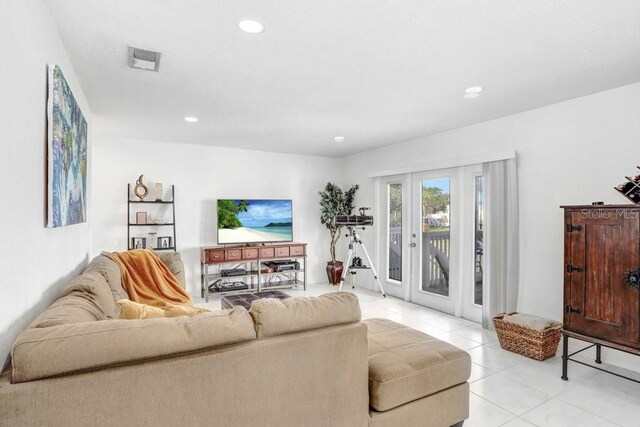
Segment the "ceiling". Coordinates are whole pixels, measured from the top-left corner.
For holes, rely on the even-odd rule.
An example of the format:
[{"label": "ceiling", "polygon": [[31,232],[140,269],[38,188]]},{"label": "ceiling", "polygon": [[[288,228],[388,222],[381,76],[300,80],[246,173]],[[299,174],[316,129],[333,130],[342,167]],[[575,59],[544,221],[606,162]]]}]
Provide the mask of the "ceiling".
[{"label": "ceiling", "polygon": [[[464,126],[640,81],[640,1],[634,0],[286,0],[269,1],[245,0],[45,0],[58,28],[77,75],[94,114],[94,132],[117,136],[165,141],[317,155],[342,156]],[[127,65],[127,45],[162,52],[158,73],[131,69]],[[241,33],[236,24],[244,18],[254,18],[266,25],[263,34]],[[485,88],[480,98],[463,99],[465,88],[478,85]],[[200,118],[198,124],[183,121],[187,114]],[[344,135],[345,142],[334,142],[335,135]]]}]

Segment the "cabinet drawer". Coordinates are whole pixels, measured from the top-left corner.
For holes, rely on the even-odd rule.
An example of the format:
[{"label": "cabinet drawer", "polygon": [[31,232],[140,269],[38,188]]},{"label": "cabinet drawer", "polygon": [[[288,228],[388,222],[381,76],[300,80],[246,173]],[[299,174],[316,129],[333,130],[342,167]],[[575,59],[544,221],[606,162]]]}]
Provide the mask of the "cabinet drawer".
[{"label": "cabinet drawer", "polygon": [[230,249],[226,250],[226,260],[241,260],[242,258],[242,249]]},{"label": "cabinet drawer", "polygon": [[263,247],[259,249],[260,257],[261,258],[271,258],[275,257],[275,248],[273,247]]},{"label": "cabinet drawer", "polygon": [[298,245],[294,246],[290,246],[290,256],[303,256],[305,251],[304,250],[304,246],[302,245]]},{"label": "cabinet drawer", "polygon": [[242,258],[244,260],[258,259],[258,252],[259,254],[258,248],[245,248],[247,249],[243,249],[243,253]]},{"label": "cabinet drawer", "polygon": [[289,246],[282,246],[280,247],[276,247],[275,249],[275,253],[276,257],[283,257],[290,256]]},{"label": "cabinet drawer", "polygon": [[210,262],[223,262],[224,260],[224,250],[210,250],[208,251],[207,252],[207,261]]}]

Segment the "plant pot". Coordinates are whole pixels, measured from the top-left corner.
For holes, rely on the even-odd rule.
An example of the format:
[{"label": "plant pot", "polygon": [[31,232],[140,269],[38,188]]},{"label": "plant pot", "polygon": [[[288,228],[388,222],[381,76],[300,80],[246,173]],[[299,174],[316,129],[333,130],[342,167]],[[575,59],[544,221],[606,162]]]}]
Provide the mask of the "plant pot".
[{"label": "plant pot", "polygon": [[331,261],[327,263],[326,271],[330,285],[331,284],[335,285],[340,283],[341,278],[343,271],[343,264],[341,261],[331,262]]}]

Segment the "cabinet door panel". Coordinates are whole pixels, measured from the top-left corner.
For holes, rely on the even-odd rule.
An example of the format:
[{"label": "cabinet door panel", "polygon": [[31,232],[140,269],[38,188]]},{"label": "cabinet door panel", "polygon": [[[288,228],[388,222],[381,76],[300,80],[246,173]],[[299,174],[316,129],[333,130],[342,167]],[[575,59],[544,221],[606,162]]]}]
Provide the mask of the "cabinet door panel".
[{"label": "cabinet door panel", "polygon": [[574,270],[564,275],[569,280],[570,304],[573,309],[580,310],[580,313],[565,314],[565,318],[569,316],[569,329],[589,335],[623,343],[638,343],[640,308],[638,292],[624,283],[623,278],[625,271],[640,266],[640,234],[638,217],[632,212],[610,210],[596,211],[573,212],[571,216],[572,224],[582,226],[582,230],[569,232],[567,237],[570,247],[569,268]]},{"label": "cabinet door panel", "polygon": [[618,298],[615,294],[625,286],[620,279],[625,272],[619,269],[619,261],[625,256],[622,252],[627,250],[619,244],[622,238],[622,227],[618,225],[591,224],[587,225],[585,237],[585,283],[584,316],[590,320],[612,324],[619,326],[623,323],[623,311],[617,309]]}]

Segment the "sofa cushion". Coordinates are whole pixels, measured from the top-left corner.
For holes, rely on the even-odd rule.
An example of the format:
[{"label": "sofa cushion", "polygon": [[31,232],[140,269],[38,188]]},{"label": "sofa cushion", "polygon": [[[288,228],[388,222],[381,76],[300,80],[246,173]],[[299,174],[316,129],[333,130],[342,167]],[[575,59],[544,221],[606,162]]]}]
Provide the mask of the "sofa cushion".
[{"label": "sofa cushion", "polygon": [[206,312],[210,312],[210,310],[205,308],[191,305],[176,305],[168,303],[163,307],[156,307],[149,305],[140,303],[125,299],[117,302],[121,306],[120,317],[122,319],[144,319],[166,317],[191,316]]},{"label": "sofa cushion", "polygon": [[18,336],[12,348],[12,382],[23,382],[70,373],[95,369],[223,346],[257,339],[251,317],[243,307],[236,307],[231,310],[223,310],[212,313],[204,313],[191,317],[184,316],[180,317],[137,320],[114,320],[103,322],[90,322],[55,326],[49,328],[27,329]]},{"label": "sofa cushion", "polygon": [[273,299],[262,299],[254,301],[249,312],[253,318],[258,338],[263,338],[335,325],[357,322],[361,319],[361,315],[358,298],[355,294],[348,292],[334,292],[315,297],[294,297],[283,300]]},{"label": "sofa cushion", "polygon": [[178,252],[154,252],[159,258],[168,268],[182,286],[184,289],[186,286],[186,282],[184,268],[184,264],[181,258],[181,254]]},{"label": "sofa cushion", "polygon": [[31,323],[30,328],[41,328],[59,325],[93,321],[111,319],[116,318],[119,311],[114,302],[109,288],[103,276],[95,272],[87,272],[73,279],[64,289],[61,297],[52,304],[47,310],[42,313]]},{"label": "sofa cushion", "polygon": [[85,272],[91,271],[100,273],[105,279],[111,291],[113,297],[113,301],[115,302],[122,299],[127,299],[128,295],[122,286],[121,277],[121,272],[119,266],[107,256],[102,254],[95,257],[88,265],[85,270]]},{"label": "sofa cushion", "polygon": [[369,382],[370,404],[376,411],[386,411],[415,400],[466,382],[470,375],[471,361],[469,354],[455,346],[403,325],[384,319],[367,319],[363,321],[368,325],[369,355]]}]

